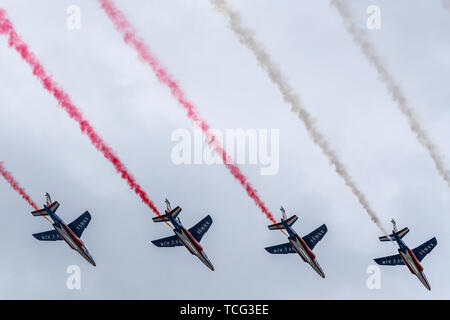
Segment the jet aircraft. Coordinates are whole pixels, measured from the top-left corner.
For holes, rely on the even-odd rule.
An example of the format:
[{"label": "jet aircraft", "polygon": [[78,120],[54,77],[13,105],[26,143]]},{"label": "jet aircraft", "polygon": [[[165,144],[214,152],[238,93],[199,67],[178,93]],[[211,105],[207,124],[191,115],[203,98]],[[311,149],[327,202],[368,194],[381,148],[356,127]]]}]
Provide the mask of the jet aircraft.
[{"label": "jet aircraft", "polygon": [[83,232],[88,225],[91,219],[91,214],[87,211],[68,225],[65,224],[59,216],[55,213],[60,204],[56,201],[52,203],[50,195],[46,192],[46,204],[44,204],[44,208],[36,211],[31,212],[33,216],[49,216],[53,221],[54,230],[33,234],[35,238],[41,241],[51,241],[64,240],[71,248],[79,253],[90,263],[94,266],[97,265],[84,244],[80,239]]},{"label": "jet aircraft", "polygon": [[191,254],[196,256],[210,269],[214,272],[214,267],[208,258],[199,242],[200,242],[203,236],[208,230],[212,223],[212,219],[209,215],[207,216],[194,226],[188,230],[184,228],[178,216],[182,209],[178,206],[172,209],[169,201],[165,199],[166,207],[165,214],[157,217],[153,218],[153,222],[166,222],[172,224],[175,235],[152,241],[153,244],[158,247],[166,247],[185,246]]},{"label": "jet aircraft", "polygon": [[323,237],[327,233],[327,228],[325,224],[321,226],[302,238],[295,232],[292,226],[299,218],[295,215],[287,218],[284,208],[281,206],[282,217],[281,222],[267,226],[270,230],[285,229],[288,233],[288,238],[289,242],[282,244],[265,248],[265,250],[272,254],[282,254],[295,253],[299,254],[303,261],[311,265],[311,266],[321,277],[325,278],[325,274],[316,259],[315,255],[312,251],[315,246]]},{"label": "jet aircraft", "polygon": [[398,252],[400,254],[374,259],[374,261],[379,265],[388,265],[392,266],[397,265],[406,265],[412,274],[416,276],[428,290],[432,289],[423,271],[424,269],[420,263],[427,254],[437,245],[437,241],[435,237],[429,240],[412,250],[404,243],[402,239],[410,230],[406,227],[398,231],[397,229],[395,220],[392,218],[393,229],[392,234],[379,237],[380,241],[396,241],[399,247]]}]

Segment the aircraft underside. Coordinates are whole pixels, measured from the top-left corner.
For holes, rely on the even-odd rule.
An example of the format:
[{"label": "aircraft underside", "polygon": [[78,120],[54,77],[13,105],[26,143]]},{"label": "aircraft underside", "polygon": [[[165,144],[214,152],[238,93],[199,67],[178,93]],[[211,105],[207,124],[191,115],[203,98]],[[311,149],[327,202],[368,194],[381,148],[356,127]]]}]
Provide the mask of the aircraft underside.
[{"label": "aircraft underside", "polygon": [[412,257],[410,252],[409,251],[409,250],[404,253],[399,250],[399,253],[403,260],[406,266],[408,267],[412,274],[414,274],[422,283],[428,290],[431,290],[431,287],[424,273],[423,274],[423,269],[419,263],[419,266],[413,257]]},{"label": "aircraft underside", "polygon": [[297,253],[298,253],[303,260],[304,261],[310,265],[322,278],[325,278],[325,275],[322,269],[315,258],[314,254],[309,250],[305,249],[301,242],[298,240],[293,240],[289,238],[289,240]]},{"label": "aircraft underside", "polygon": [[78,247],[74,240],[73,240],[67,232],[65,229],[60,226],[54,225],[54,227],[55,229],[62,238],[72,249],[77,251]]},{"label": "aircraft underside", "polygon": [[196,256],[210,269],[214,271],[214,268],[212,264],[207,257],[202,248],[198,243],[193,243],[193,242],[189,236],[187,235],[186,231],[182,229],[181,233],[175,230],[174,231],[174,232],[179,239],[188,250],[190,253]]},{"label": "aircraft underside", "polygon": [[[84,258],[90,263],[95,266],[96,266],[96,264],[93,258],[83,250],[83,249],[71,236],[64,228],[63,226],[59,226],[55,224],[53,225],[56,231],[61,237],[72,249],[76,251]],[[80,239],[81,244],[82,246],[82,243]]]}]

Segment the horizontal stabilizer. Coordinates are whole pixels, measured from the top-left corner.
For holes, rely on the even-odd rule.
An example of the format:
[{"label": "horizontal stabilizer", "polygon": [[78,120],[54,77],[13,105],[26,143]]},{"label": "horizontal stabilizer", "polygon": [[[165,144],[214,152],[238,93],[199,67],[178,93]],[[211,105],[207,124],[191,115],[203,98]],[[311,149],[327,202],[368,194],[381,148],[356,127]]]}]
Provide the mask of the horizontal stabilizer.
[{"label": "horizontal stabilizer", "polygon": [[171,216],[171,217],[175,219],[180,213],[182,209],[178,206],[176,207],[172,210],[169,212],[166,211],[166,214]]},{"label": "horizontal stabilizer", "polygon": [[167,215],[160,215],[162,216],[158,216],[151,219],[155,222],[160,222],[169,221],[169,217],[168,219]]},{"label": "horizontal stabilizer", "polygon": [[34,216],[42,216],[49,215],[49,213],[55,213],[59,206],[59,204],[56,200],[55,202],[50,205],[50,206],[43,208],[45,209],[36,210],[38,211],[33,211],[32,214]]},{"label": "horizontal stabilizer", "polygon": [[284,229],[284,225],[280,222],[280,223],[273,224],[268,226],[269,230],[271,230]]},{"label": "horizontal stabilizer", "polygon": [[152,218],[153,221],[156,222],[161,222],[170,221],[169,216],[169,215],[174,219],[179,215],[182,209],[178,206],[169,212],[166,211],[166,213],[167,214]]},{"label": "horizontal stabilizer", "polygon": [[[278,223],[274,224],[268,226],[269,230],[285,229],[283,222]],[[292,226],[298,219],[299,218],[295,215],[294,215],[289,218],[283,221],[289,226]]]},{"label": "horizontal stabilizer", "polygon": [[[384,236],[380,237],[379,236],[379,240],[383,242],[386,241],[395,241],[395,239],[393,234],[392,234]],[[406,227],[401,230],[397,232],[397,234],[400,239],[404,237],[409,231],[410,230]]]}]

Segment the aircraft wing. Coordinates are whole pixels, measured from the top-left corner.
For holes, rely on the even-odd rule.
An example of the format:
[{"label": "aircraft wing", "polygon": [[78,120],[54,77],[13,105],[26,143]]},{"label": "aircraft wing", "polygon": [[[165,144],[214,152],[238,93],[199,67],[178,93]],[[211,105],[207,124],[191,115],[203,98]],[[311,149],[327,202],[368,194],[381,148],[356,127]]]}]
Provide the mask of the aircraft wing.
[{"label": "aircraft wing", "polygon": [[203,236],[208,230],[213,222],[212,218],[208,215],[198,223],[191,228],[190,227],[189,231],[196,240],[198,242],[200,242]]},{"label": "aircraft wing", "polygon": [[152,241],[153,244],[158,247],[170,247],[181,246],[183,245],[180,241],[177,236],[173,235],[175,236],[171,236],[164,238]]},{"label": "aircraft wing", "polygon": [[312,250],[315,246],[323,237],[326,233],[327,232],[327,228],[325,224],[323,224],[323,225],[313,231],[307,235],[302,238],[307,244],[310,249]]},{"label": "aircraft wing", "polygon": [[91,214],[87,211],[80,216],[68,225],[69,228],[75,233],[78,238],[80,238],[84,230],[88,225],[91,219]]},{"label": "aircraft wing", "polygon": [[422,261],[425,256],[432,251],[435,246],[437,245],[437,241],[435,237],[434,237],[421,245],[412,250],[414,254],[417,258],[420,261],[418,262]]},{"label": "aircraft wing", "polygon": [[272,254],[281,254],[296,253],[296,252],[291,243],[289,242],[287,243],[286,243],[265,248],[266,251]]},{"label": "aircraft wing", "polygon": [[34,234],[33,235],[35,238],[41,241],[53,241],[62,240],[61,236],[54,230],[50,230],[50,231],[43,232]]},{"label": "aircraft wing", "polygon": [[379,265],[393,265],[391,266],[398,265],[404,265],[404,261],[402,259],[399,254],[395,255],[379,258],[373,260]]}]

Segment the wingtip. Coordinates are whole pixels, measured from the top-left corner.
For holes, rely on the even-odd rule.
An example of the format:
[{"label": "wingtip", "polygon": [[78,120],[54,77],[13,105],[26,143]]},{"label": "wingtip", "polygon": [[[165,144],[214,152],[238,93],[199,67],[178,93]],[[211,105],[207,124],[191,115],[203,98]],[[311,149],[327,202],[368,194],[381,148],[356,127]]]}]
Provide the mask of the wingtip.
[{"label": "wingtip", "polygon": [[157,247],[161,247],[157,244],[159,244],[159,242],[155,240],[150,242],[152,243],[152,244]]}]

